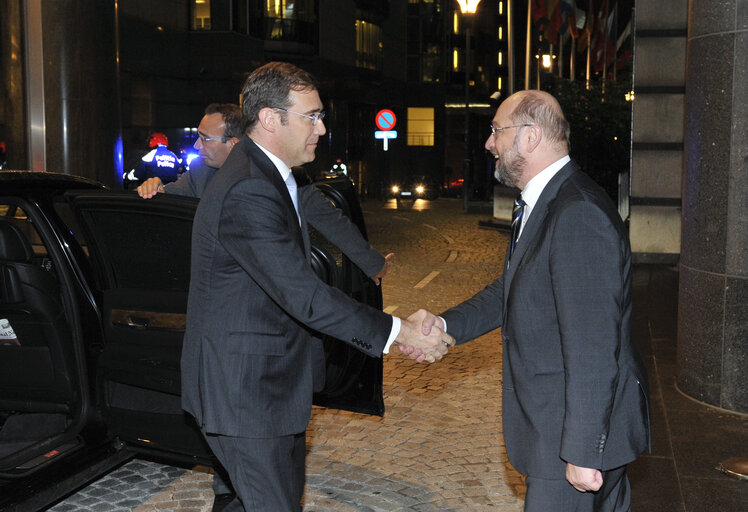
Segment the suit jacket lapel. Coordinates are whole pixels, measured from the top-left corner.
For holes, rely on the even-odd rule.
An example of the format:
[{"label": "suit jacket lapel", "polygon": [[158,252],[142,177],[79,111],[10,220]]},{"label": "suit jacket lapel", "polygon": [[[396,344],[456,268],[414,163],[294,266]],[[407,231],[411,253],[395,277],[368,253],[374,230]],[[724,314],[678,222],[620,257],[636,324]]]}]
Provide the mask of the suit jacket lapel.
[{"label": "suit jacket lapel", "polygon": [[[551,179],[543,190],[528,219],[523,229],[519,240],[515,247],[514,252],[504,275],[504,296],[506,301],[512,280],[528,248],[534,241],[545,222],[550,204],[555,198],[563,182],[574,172],[578,170],[576,162],[570,161]],[[508,308],[504,308],[505,313]]]},{"label": "suit jacket lapel", "polygon": [[310,249],[309,237],[306,231],[306,222],[302,219],[302,225],[299,222],[300,211],[298,217],[286,185],[282,179],[280,173],[273,163],[267,156],[250,138],[245,135],[238,145],[245,153],[256,165],[259,170],[273,185],[277,189],[283,200],[287,208],[287,214],[293,217],[294,221],[292,224],[298,227],[297,234],[300,243],[304,249],[305,258],[309,259]]}]

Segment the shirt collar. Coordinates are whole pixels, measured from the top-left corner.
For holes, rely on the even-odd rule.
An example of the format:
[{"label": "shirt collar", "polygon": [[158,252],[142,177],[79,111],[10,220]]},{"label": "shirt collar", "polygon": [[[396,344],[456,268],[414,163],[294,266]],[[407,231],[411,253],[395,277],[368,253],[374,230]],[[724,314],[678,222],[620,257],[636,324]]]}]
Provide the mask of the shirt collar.
[{"label": "shirt collar", "polygon": [[254,143],[265,153],[275,166],[284,182],[285,182],[292,171],[285,163],[272,153],[268,150],[256,142]]},{"label": "shirt collar", "polygon": [[568,154],[544,169],[529,181],[521,193],[522,198],[530,209],[534,207],[547,184],[571,159]]}]

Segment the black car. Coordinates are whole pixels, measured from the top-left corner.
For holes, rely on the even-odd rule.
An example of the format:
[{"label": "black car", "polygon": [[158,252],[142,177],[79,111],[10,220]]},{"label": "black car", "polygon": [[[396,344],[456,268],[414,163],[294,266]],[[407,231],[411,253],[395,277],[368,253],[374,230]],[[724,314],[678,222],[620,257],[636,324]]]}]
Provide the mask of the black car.
[{"label": "black car", "polygon": [[[131,192],[114,192],[93,181],[79,177],[41,172],[0,171],[0,509],[22,511],[41,509],[136,455],[187,464],[212,464],[212,457],[194,422],[180,407],[180,359],[190,272],[190,237],[197,199],[162,194],[148,201]],[[371,358],[344,343],[326,339],[327,387],[315,397],[315,404],[383,416],[382,358]],[[334,247],[313,233],[312,264],[320,277],[358,300],[382,309],[381,290]],[[366,234],[360,207],[349,179],[327,179],[318,188]]]},{"label": "black car", "polygon": [[417,199],[436,200],[440,195],[440,186],[435,180],[427,176],[410,176],[399,182],[392,184],[390,188],[390,196],[399,199]]}]

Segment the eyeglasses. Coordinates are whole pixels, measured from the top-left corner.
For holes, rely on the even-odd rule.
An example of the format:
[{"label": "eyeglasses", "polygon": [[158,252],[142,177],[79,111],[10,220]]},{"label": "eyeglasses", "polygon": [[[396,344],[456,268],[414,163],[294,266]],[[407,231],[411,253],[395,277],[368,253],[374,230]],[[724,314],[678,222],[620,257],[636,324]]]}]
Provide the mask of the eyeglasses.
[{"label": "eyeglasses", "polygon": [[222,143],[226,143],[228,139],[232,138],[227,136],[211,137],[205,137],[202,135],[198,134],[198,137],[201,142],[204,143],[212,141],[220,140]]},{"label": "eyeglasses", "polygon": [[490,126],[491,132],[493,136],[495,136],[501,132],[508,129],[515,128],[532,126],[535,124],[531,123],[527,123],[523,124],[515,125],[503,127],[495,127],[492,123]]},{"label": "eyeglasses", "polygon": [[305,114],[293,111],[280,107],[276,107],[276,110],[280,110],[286,112],[295,114],[309,119],[312,121],[311,125],[315,126],[319,120],[323,120],[327,114],[324,112],[319,112],[312,114]]}]

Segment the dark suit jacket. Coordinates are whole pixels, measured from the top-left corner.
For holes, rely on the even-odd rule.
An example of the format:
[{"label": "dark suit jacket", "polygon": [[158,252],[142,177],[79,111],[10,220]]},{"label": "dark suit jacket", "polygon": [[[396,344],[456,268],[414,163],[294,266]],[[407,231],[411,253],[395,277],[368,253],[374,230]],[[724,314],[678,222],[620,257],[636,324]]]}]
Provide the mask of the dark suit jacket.
[{"label": "dark suit jacket", "polygon": [[[379,273],[385,264],[385,258],[369,244],[363,238],[357,228],[345,218],[339,208],[334,208],[319,190],[311,184],[301,186],[300,183],[298,189],[299,203],[306,221],[330,241],[344,252],[349,259],[355,264],[368,276],[373,276]],[[177,181],[164,185],[165,193],[200,198],[210,182],[219,170],[206,165],[200,158],[188,172],[182,174]]]},{"label": "dark suit jacket", "polygon": [[631,254],[627,234],[617,212],[601,188],[570,162],[549,181],[530,215],[504,275],[469,300],[444,313],[448,331],[460,344],[503,325],[503,432],[510,461],[517,470],[537,478],[564,479],[565,462],[605,470],[619,467],[635,459],[649,445],[648,384],[645,367],[631,337]]},{"label": "dark suit jacket", "polygon": [[[279,172],[263,152],[246,135],[235,147],[204,193],[196,214],[193,228],[191,276],[186,329],[182,358],[182,404],[206,432],[233,436],[268,437],[295,434],[305,430],[311,413],[315,361],[323,360],[321,343],[309,329],[344,340],[371,356],[381,356],[393,323],[390,316],[356,301],[318,279],[310,266],[310,243],[306,227],[307,191],[299,194],[301,226]],[[333,234],[331,241],[336,244],[340,235]],[[339,232],[356,228],[350,225]]]},{"label": "dark suit jacket", "polygon": [[194,197],[200,197],[207,186],[218,170],[217,168],[211,167],[205,164],[201,158],[194,162],[189,171],[181,174],[177,180],[164,185],[164,192],[172,194]]}]

